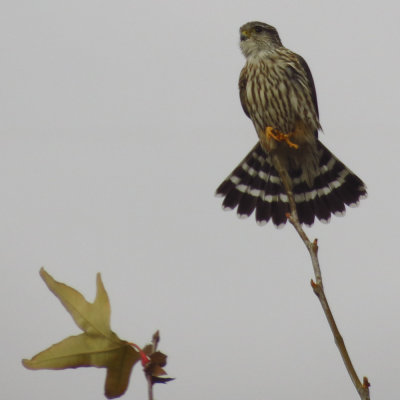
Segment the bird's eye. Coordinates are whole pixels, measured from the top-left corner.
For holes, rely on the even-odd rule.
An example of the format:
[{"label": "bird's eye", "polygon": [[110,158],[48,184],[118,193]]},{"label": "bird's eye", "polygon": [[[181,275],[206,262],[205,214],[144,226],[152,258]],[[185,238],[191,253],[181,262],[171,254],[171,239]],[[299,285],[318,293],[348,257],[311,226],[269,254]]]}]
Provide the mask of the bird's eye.
[{"label": "bird's eye", "polygon": [[256,26],[254,29],[255,32],[257,33],[261,33],[263,30],[263,28],[259,26]]}]

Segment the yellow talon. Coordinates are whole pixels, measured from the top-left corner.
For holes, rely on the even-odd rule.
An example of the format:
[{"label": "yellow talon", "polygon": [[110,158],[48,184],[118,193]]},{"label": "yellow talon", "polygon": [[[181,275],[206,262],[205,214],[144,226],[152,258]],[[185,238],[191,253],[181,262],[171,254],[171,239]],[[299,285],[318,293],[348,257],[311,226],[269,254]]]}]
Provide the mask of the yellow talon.
[{"label": "yellow talon", "polygon": [[265,129],[265,133],[267,138],[271,137],[277,141],[280,142],[284,142],[290,147],[296,149],[298,149],[299,146],[291,141],[290,137],[293,133],[284,134],[276,129],[269,126]]}]

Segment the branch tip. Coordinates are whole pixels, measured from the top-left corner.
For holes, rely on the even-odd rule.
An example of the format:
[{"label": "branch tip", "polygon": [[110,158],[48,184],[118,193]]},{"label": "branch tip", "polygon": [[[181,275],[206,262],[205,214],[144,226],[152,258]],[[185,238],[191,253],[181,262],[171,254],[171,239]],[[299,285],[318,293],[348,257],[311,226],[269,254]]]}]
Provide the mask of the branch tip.
[{"label": "branch tip", "polygon": [[152,338],[152,343],[154,347],[154,351],[155,351],[160,340],[160,333],[158,329],[153,335]]},{"label": "branch tip", "polygon": [[367,387],[368,389],[371,385],[367,377],[363,377],[363,385],[362,383],[363,388],[367,389]]}]

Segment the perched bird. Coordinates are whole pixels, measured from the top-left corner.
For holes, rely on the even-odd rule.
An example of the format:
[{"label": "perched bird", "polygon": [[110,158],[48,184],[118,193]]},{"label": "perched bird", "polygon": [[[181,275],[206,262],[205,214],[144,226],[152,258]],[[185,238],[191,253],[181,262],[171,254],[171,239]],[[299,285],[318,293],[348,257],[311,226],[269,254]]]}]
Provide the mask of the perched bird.
[{"label": "perched bird", "polygon": [[344,215],[345,205],[352,206],[357,205],[360,199],[366,197],[366,185],[338,159],[318,140],[318,130],[321,129],[315,87],[309,67],[303,58],[283,46],[277,31],[273,26],[259,22],[250,22],[240,27],[240,47],[246,59],[246,63],[240,74],[239,83],[240,99],[244,112],[252,121],[260,140],[245,158],[217,189],[216,194],[224,197],[223,207],[227,209],[237,208],[237,213],[241,216],[250,216],[255,209],[256,221],[261,224],[271,221],[278,226],[285,224],[290,210],[288,198],[280,177],[278,170],[285,172],[286,179],[293,194],[300,223],[312,225],[316,217],[323,222],[329,222],[331,214]]}]

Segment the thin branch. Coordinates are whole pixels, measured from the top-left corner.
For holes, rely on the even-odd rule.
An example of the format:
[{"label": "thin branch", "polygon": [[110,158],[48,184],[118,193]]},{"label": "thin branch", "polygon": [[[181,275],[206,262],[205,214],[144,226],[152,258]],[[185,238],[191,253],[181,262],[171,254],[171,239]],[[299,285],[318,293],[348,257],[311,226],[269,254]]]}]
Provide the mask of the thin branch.
[{"label": "thin branch", "polygon": [[152,400],[154,399],[153,394],[153,384],[151,375],[147,374],[146,373],[146,377],[148,386],[148,400]]},{"label": "thin branch", "polygon": [[[148,385],[148,400],[152,400],[154,399],[153,394],[153,378],[151,373],[145,372],[147,373],[145,373]],[[160,340],[160,337],[159,330],[158,330],[153,334],[152,339],[152,349],[151,354],[155,353],[157,349],[158,344]]]},{"label": "thin branch", "polygon": [[299,221],[293,194],[287,173],[281,164],[279,158],[274,156],[274,164],[277,169],[282,181],[289,200],[290,212],[287,216],[289,220],[303,241],[311,257],[315,278],[315,282],[311,279],[311,285],[315,294],[318,298],[320,302],[334,337],[335,342],[342,358],[349,375],[359,395],[362,400],[370,400],[369,388],[370,384],[367,377],[364,377],[362,384],[354,368],[343,339],[337,326],[327,300],[324,290],[318,256],[318,248],[317,239],[311,242],[302,227]]}]

